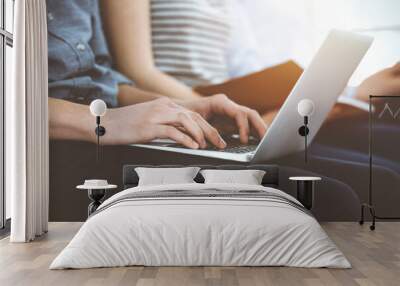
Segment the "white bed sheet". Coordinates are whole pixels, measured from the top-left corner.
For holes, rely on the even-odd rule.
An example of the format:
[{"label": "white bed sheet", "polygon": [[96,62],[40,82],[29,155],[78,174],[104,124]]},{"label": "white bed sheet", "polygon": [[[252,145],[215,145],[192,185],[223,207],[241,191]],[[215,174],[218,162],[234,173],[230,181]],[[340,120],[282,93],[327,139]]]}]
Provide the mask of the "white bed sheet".
[{"label": "white bed sheet", "polygon": [[194,190],[215,189],[223,191],[244,190],[261,190],[283,196],[298,203],[294,198],[277,189],[251,185],[213,184],[192,184],[135,187],[119,193],[108,199],[100,206],[103,210],[86,221],[72,240],[51,264],[50,269],[108,267],[134,265],[157,266],[270,266],[315,267],[348,268],[352,266],[323,230],[315,218],[290,205],[261,199],[231,198],[171,198],[125,201],[112,205],[115,200],[133,192],[176,190]]}]

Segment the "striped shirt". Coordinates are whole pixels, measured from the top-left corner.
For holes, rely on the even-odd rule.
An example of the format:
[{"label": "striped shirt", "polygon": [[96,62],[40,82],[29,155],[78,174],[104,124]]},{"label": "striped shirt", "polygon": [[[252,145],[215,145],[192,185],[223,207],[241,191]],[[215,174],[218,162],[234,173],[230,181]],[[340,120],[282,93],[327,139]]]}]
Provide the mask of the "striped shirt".
[{"label": "striped shirt", "polygon": [[156,66],[163,72],[168,74],[190,86],[220,83],[228,78],[227,52],[230,40],[231,28],[228,10],[228,0],[151,0],[152,39],[153,53]]}]

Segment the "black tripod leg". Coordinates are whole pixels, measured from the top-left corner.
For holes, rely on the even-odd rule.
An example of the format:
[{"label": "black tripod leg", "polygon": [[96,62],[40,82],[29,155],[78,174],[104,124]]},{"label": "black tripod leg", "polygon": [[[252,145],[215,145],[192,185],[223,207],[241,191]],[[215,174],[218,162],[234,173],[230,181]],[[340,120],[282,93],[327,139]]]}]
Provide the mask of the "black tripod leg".
[{"label": "black tripod leg", "polygon": [[375,211],[373,207],[371,207],[370,212],[371,210],[372,221],[372,225],[370,226],[370,230],[373,230],[371,231],[375,230],[375,224],[376,218]]},{"label": "black tripod leg", "polygon": [[359,223],[361,225],[365,224],[364,223],[364,206],[362,203],[361,208],[361,217]]}]

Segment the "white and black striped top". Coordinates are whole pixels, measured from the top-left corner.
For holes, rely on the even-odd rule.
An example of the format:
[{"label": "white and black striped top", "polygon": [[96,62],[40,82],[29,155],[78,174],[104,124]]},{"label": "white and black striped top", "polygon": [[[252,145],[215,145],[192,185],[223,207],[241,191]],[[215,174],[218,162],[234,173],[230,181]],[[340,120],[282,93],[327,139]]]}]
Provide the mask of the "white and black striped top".
[{"label": "white and black striped top", "polygon": [[231,27],[228,12],[228,0],[151,0],[152,30],[152,38],[153,52],[156,66],[162,71],[172,76],[190,86],[219,83],[228,78],[227,56],[226,55],[230,39]]}]

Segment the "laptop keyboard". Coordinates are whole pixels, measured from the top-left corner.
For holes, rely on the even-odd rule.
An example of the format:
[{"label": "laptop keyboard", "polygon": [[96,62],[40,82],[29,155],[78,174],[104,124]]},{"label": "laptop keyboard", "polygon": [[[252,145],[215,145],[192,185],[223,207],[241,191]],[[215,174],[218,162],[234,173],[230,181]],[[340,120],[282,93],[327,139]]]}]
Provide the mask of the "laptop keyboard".
[{"label": "laptop keyboard", "polygon": [[228,145],[225,149],[221,149],[214,147],[203,149],[205,150],[212,151],[216,151],[230,153],[234,153],[238,154],[254,152],[257,147],[257,145],[247,145],[235,146],[231,147]]},{"label": "laptop keyboard", "polygon": [[[207,148],[200,150],[211,151],[215,151],[229,153],[241,154],[254,152],[256,149],[258,145],[258,140],[253,137],[249,137],[249,144],[245,145],[240,143],[239,139],[236,137],[231,136],[227,137],[223,137],[227,144],[227,147],[224,149],[220,149],[214,146],[209,143]],[[168,147],[172,147],[187,148],[177,143],[170,143],[168,144],[164,144],[162,145]]]}]

